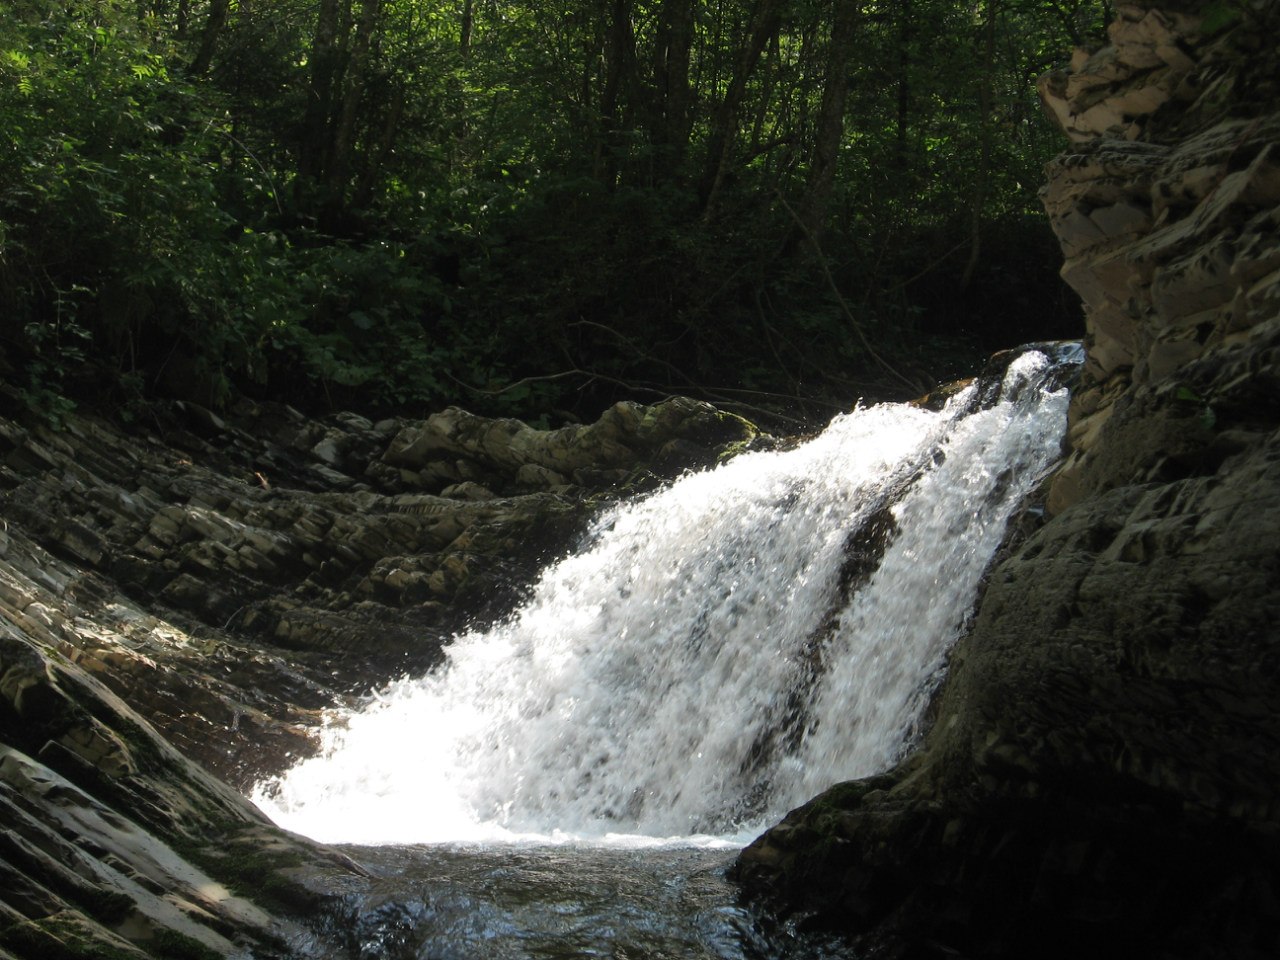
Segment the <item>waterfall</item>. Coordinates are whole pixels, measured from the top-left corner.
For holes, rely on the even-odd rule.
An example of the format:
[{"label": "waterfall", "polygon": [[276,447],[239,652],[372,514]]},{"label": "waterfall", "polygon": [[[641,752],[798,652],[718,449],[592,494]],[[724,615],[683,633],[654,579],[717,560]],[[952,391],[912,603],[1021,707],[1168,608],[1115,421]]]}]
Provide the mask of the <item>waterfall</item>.
[{"label": "waterfall", "polygon": [[745,837],[835,781],[878,773],[900,757],[940,676],[947,649],[964,629],[981,576],[1014,508],[1058,455],[1068,397],[1052,384],[1053,362],[1034,350],[1010,364],[996,400],[980,405],[975,386],[960,392],[940,413],[894,403],[863,408],[835,419],[819,437],[789,450],[749,453],[611,511],[598,521],[584,549],[545,570],[526,604],[499,626],[455,637],[440,670],[389,684],[358,711],[335,711],[326,723],[322,753],[257,788],[253,799],[281,825],[322,840],[372,843],[564,838],[642,842],[639,838]]}]

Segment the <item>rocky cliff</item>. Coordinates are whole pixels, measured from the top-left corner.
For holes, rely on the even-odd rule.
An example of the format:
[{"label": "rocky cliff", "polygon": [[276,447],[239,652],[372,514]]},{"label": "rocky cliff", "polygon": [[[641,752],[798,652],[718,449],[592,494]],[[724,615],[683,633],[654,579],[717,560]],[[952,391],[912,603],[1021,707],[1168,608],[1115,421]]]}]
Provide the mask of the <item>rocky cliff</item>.
[{"label": "rocky cliff", "polygon": [[425,670],[461,619],[500,614],[544,561],[568,547],[597,502],[714,459],[755,436],[749,424],[692,401],[613,406],[598,423],[543,430],[448,409],[424,421],[371,422],[349,414],[314,422],[287,408],[244,405],[222,417],[190,404],[150,405],[126,432],[92,418],[71,417],[60,431],[14,419],[12,399],[0,383],[0,958],[358,955],[339,927],[312,929],[302,921],[342,910],[336,901],[323,911],[311,877],[357,869],[330,851],[274,829],[237,791],[313,748],[304,731],[333,700],[401,672]]},{"label": "rocky cliff", "polygon": [[1049,170],[1043,198],[1065,254],[1064,275],[1085,301],[1088,365],[1071,407],[1068,458],[1041,493],[1048,521],[1010,541],[992,572],[972,632],[956,647],[928,735],[909,759],[883,777],[838,786],[792,814],[743,853],[736,871],[749,893],[804,922],[850,931],[869,956],[1075,957],[1093,955],[1260,958],[1280,954],[1280,411],[1280,55],[1274,3],[1153,3],[1120,5],[1106,46],[1077,52],[1070,67],[1041,80],[1043,99],[1071,141]]}]

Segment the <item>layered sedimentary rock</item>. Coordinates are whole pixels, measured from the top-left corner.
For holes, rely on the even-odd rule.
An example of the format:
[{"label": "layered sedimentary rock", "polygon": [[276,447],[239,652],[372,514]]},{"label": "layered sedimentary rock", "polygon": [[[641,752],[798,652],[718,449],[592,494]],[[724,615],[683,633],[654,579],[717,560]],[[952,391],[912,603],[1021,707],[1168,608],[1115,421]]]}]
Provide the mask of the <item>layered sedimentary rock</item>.
[{"label": "layered sedimentary rock", "polygon": [[286,919],[294,912],[318,914],[308,877],[354,869],[324,849],[277,831],[236,791],[314,748],[306,732],[335,698],[437,661],[442,643],[466,616],[498,616],[545,560],[567,548],[598,500],[714,459],[755,436],[749,424],[692,401],[675,400],[649,407],[620,403],[595,424],[543,431],[448,410],[424,421],[371,422],[349,414],[314,422],[286,408],[245,405],[224,417],[187,404],[151,406],[127,433],[95,419],[71,417],[60,431],[0,415],[0,956],[324,956],[351,946]]},{"label": "layered sedimentary rock", "polygon": [[[1073,399],[1070,459],[1055,482],[1051,505],[1057,511],[1097,488],[1089,464],[1100,432],[1122,395],[1146,396],[1162,383],[1175,383],[1179,368],[1210,351],[1244,343],[1280,312],[1280,117],[1274,108],[1280,96],[1275,45],[1267,26],[1276,15],[1259,5],[1219,33],[1205,32],[1200,14],[1133,5],[1121,7],[1107,46],[1092,55],[1078,54],[1072,68],[1042,77],[1041,95],[1077,145],[1050,164],[1043,198],[1066,258],[1063,275],[1084,300],[1088,343],[1088,383]],[[1154,448],[1177,438],[1159,436],[1145,444]]]},{"label": "layered sedimentary rock", "polygon": [[1280,56],[1271,4],[1121,5],[1106,47],[1078,53],[1070,69],[1045,77],[1041,93],[1073,143],[1050,167],[1044,199],[1065,254],[1064,274],[1086,304],[1088,365],[1072,403],[1068,458],[1040,494],[1049,520],[1012,538],[993,570],[972,631],[955,649],[930,732],[909,759],[880,778],[839,786],[794,813],[743,853],[737,872],[750,892],[816,924],[844,928],[881,955],[1043,957],[1098,955],[1269,957],[1280,949],[1280,479],[1280,118]]}]

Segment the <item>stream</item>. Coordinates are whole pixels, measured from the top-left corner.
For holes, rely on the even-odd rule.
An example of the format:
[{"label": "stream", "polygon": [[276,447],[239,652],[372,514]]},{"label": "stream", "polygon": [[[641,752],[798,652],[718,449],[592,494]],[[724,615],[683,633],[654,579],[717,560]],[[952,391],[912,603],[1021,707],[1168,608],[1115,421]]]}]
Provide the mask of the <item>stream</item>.
[{"label": "stream", "polygon": [[737,903],[736,891],[723,875],[738,849],[669,846],[617,847],[578,844],[521,846],[478,845],[390,845],[343,848],[374,876],[369,882],[345,889],[353,920],[338,933],[352,956],[367,960],[469,960],[473,958],[551,960],[594,957],[633,960],[816,960],[849,956],[838,939],[781,928],[771,930],[747,908]]},{"label": "stream", "polygon": [[1014,510],[1058,457],[1068,401],[1063,371],[1079,361],[1078,347],[1027,350],[1010,363],[1000,382],[967,386],[938,411],[886,403],[839,416],[820,436],[787,450],[749,453],[606,512],[578,552],[546,568],[526,603],[503,623],[454,638],[443,666],[427,676],[401,678],[373,693],[359,710],[334,710],[325,721],[322,753],[254,789],[254,801],[282,826],[343,848],[373,877],[344,892],[352,920],[341,932],[355,956],[400,958],[815,958],[847,955],[838,942],[771,929],[741,905],[723,873],[741,845],[831,783],[881,772],[897,761],[919,736],[923,711],[942,677],[947,651],[968,625],[980,580]]}]

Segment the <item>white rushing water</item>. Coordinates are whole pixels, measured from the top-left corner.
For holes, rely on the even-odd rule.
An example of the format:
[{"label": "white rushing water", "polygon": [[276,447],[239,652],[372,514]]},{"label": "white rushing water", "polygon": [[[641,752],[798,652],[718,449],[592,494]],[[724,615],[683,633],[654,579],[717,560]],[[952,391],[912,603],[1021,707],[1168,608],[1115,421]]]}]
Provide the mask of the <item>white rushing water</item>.
[{"label": "white rushing water", "polygon": [[[938,414],[904,405],[878,405],[837,418],[820,437],[789,451],[745,454],[714,470],[690,475],[644,499],[617,507],[599,522],[587,548],[545,570],[526,605],[497,627],[456,637],[440,670],[392,683],[357,712],[334,712],[323,733],[324,751],[257,789],[253,798],[277,823],[320,840],[363,843],[535,839],[641,844],[658,838],[738,842],[833,782],[883,771],[902,754],[952,643],[970,614],[979,580],[1013,508],[1057,456],[1068,397],[1043,386],[1049,360],[1032,351],[1010,365],[998,404],[965,416],[973,387]],[[887,506],[897,529],[852,586],[840,583],[852,535]]]}]

